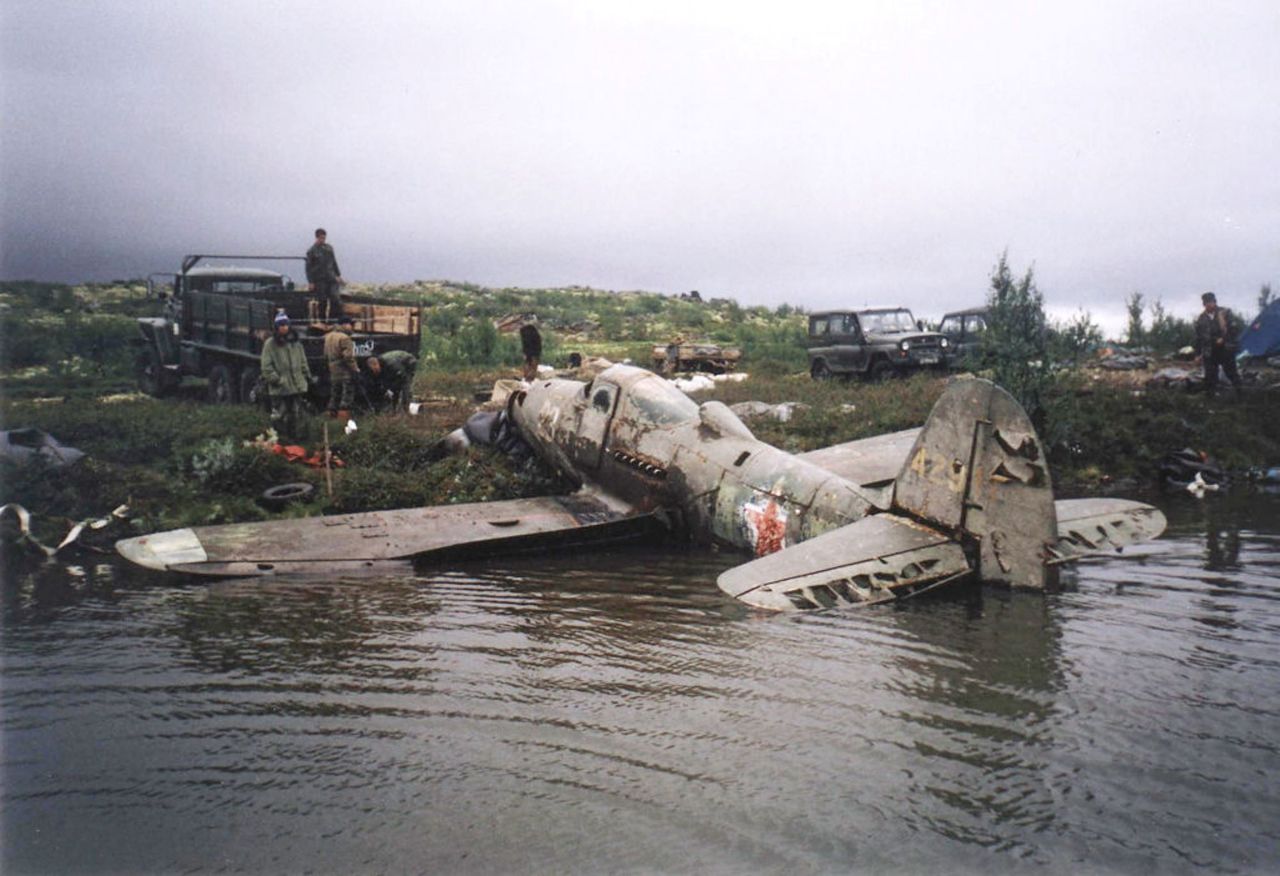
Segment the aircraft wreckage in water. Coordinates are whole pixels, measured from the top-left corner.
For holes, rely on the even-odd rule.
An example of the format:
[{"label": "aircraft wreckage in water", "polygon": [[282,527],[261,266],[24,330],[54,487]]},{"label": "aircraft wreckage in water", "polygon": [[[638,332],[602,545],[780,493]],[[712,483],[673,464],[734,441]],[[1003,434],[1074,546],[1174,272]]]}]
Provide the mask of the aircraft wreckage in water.
[{"label": "aircraft wreckage in water", "polygon": [[945,390],[923,427],[794,455],[762,442],[721,402],[696,403],[659,376],[633,366],[615,365],[588,382],[560,379],[542,380],[511,396],[508,418],[535,453],[582,484],[572,495],[182,529],[123,540],[116,547],[125,558],[152,569],[215,576],[335,573],[392,561],[441,559],[623,538],[654,522],[691,540],[749,550],[756,558],[721,574],[717,585],[731,596],[763,609],[802,609],[874,603],[908,596],[975,576],[1017,588],[1044,589],[1054,580],[1056,565],[1156,537],[1165,529],[1165,517],[1154,507],[1123,499],[1054,500],[1044,451],[1025,412],[1008,393],[984,379],[957,379]]}]

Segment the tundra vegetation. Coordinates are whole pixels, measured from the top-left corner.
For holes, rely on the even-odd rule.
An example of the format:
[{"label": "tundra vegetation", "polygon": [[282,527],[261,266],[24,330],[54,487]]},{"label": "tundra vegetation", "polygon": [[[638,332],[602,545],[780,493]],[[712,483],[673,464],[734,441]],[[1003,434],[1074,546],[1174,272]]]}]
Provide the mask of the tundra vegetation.
[{"label": "tundra vegetation", "polygon": [[[136,317],[158,312],[140,280],[75,286],[34,283],[0,283],[0,420],[6,428],[36,426],[89,454],[81,463],[64,469],[0,462],[0,502],[22,502],[52,537],[66,531],[67,521],[102,515],[127,502],[132,516],[121,535],[180,526],[309,514],[521,497],[567,490],[571,486],[536,460],[517,463],[486,447],[435,460],[433,445],[475,410],[474,395],[500,378],[517,376],[522,359],[518,337],[494,328],[508,314],[537,313],[544,340],[543,362],[560,368],[571,353],[646,363],[651,346],[680,336],[736,346],[743,351],[744,382],[722,382],[696,399],[800,403],[790,420],[755,419],[748,422],[759,437],[793,453],[921,424],[943,388],[944,379],[924,374],[884,384],[812,381],[806,371],[805,312],[792,306],[746,307],[727,299],[698,300],[640,292],[607,292],[585,288],[501,289],[441,282],[361,288],[374,294],[422,301],[426,306],[422,357],[413,392],[425,405],[417,417],[358,416],[360,428],[349,436],[331,427],[330,442],[343,467],[334,471],[332,495],[322,471],[290,462],[252,443],[268,429],[266,412],[248,405],[205,405],[197,380],[162,401],[136,393],[132,371]],[[1083,364],[1103,339],[1086,313],[1057,326],[1046,320],[1033,270],[1017,276],[1003,256],[992,271],[987,302],[994,315],[988,341],[971,366],[1006,386],[1026,405],[1046,441],[1059,490],[1077,493],[1152,474],[1155,463],[1170,450],[1193,446],[1231,467],[1280,464],[1280,419],[1267,414],[1275,395],[1259,391],[1240,403],[1214,402],[1177,390],[1144,391],[1100,379]],[[1156,298],[1142,336],[1148,346],[1181,347],[1191,322],[1169,316]],[[311,500],[271,513],[256,502],[263,489],[294,480],[315,485]],[[323,419],[311,422],[308,449],[321,445]]]}]

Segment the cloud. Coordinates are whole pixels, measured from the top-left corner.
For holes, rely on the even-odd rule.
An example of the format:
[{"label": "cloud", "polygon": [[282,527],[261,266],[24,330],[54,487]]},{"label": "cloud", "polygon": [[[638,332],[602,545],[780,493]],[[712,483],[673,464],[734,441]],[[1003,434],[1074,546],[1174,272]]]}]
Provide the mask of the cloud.
[{"label": "cloud", "polygon": [[1053,307],[1123,313],[1122,298],[1135,289],[1194,310],[1197,293],[1210,286],[1239,308],[1275,275],[1280,185],[1270,154],[1280,134],[1280,83],[1274,49],[1280,10],[1268,1],[1207,9],[1198,4],[956,4],[545,3],[145,3],[120,1],[8,3],[0,14],[0,177],[0,276],[82,280],[170,269],[184,252],[203,250],[302,251],[315,224],[326,224],[352,279],[456,278],[501,285],[581,284],[732,296],[749,303],[905,303],[930,316],[981,300],[991,266],[1006,247],[1018,268],[1032,264]]}]

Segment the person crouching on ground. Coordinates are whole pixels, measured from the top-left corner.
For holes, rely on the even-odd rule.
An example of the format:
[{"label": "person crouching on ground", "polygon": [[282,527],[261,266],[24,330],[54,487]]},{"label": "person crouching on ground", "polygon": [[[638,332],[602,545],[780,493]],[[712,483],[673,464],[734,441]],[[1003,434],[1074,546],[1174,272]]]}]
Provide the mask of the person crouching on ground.
[{"label": "person crouching on ground", "polygon": [[271,409],[270,421],[278,436],[292,440],[302,440],[303,403],[305,395],[314,379],[308,366],[304,349],[286,314],[280,313],[274,318],[274,331],[272,337],[264,343],[260,359],[260,370],[269,395]]},{"label": "person crouching on ground", "polygon": [[368,359],[367,364],[370,372],[376,380],[375,397],[390,397],[392,410],[396,412],[407,411],[411,398],[412,385],[417,363],[416,357],[405,351],[393,350]]},{"label": "person crouching on ground", "polygon": [[1218,306],[1214,292],[1207,292],[1202,295],[1203,310],[1195,324],[1197,349],[1203,363],[1205,392],[1211,397],[1215,394],[1218,382],[1218,372],[1220,367],[1231,383],[1237,396],[1240,394],[1242,381],[1237,368],[1235,357],[1238,349],[1239,325],[1234,314],[1227,308]]},{"label": "person crouching on ground", "polygon": [[349,418],[354,397],[355,383],[359,373],[351,333],[353,329],[353,317],[344,313],[338,320],[338,325],[326,335],[324,343],[324,355],[328,365],[330,381],[330,392],[327,411],[329,417],[345,421]]}]

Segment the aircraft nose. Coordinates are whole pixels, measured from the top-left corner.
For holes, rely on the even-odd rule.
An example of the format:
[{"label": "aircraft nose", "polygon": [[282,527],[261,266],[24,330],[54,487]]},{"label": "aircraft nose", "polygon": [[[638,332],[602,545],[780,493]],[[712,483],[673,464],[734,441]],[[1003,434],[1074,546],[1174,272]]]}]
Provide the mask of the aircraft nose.
[{"label": "aircraft nose", "polygon": [[159,571],[164,571],[179,564],[206,562],[207,555],[199,539],[191,528],[186,528],[121,540],[115,546],[118,553],[126,559],[139,565]]}]

